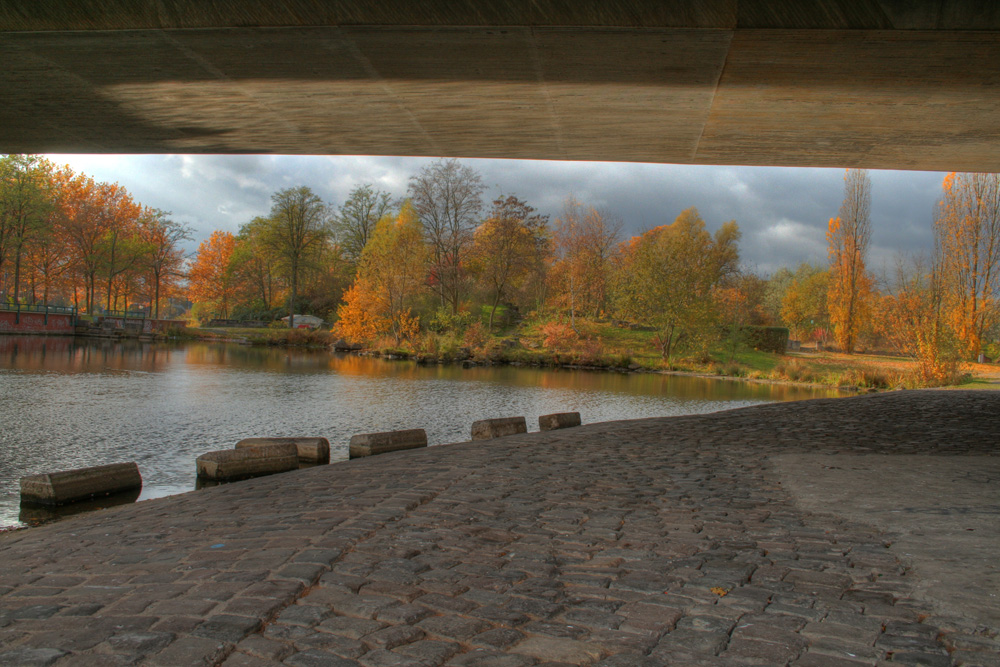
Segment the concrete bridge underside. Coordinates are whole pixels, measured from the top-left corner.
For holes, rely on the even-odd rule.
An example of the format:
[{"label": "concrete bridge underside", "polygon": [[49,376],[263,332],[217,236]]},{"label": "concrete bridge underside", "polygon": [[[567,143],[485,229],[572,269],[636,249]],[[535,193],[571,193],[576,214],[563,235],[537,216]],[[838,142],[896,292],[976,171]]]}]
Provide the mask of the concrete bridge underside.
[{"label": "concrete bridge underside", "polygon": [[0,142],[1,152],[92,152],[353,154],[450,156],[983,171],[1000,171],[1000,4],[991,1],[825,0],[807,3],[779,0],[508,2],[375,0],[260,2],[173,0],[39,3],[35,0],[8,0],[0,6]]}]

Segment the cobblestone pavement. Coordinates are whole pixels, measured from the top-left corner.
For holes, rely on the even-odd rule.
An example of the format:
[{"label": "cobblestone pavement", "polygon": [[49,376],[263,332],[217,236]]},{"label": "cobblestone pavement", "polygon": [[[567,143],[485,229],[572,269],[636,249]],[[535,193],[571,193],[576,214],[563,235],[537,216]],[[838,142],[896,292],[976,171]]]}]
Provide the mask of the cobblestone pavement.
[{"label": "cobblestone pavement", "polygon": [[1000,637],[980,619],[944,614],[916,596],[915,574],[877,528],[800,509],[769,468],[768,456],[791,452],[953,456],[1000,455],[1000,392],[898,392],[870,396],[761,406],[710,415],[611,423],[398,453],[324,466],[116,508],[0,536],[0,665],[148,665],[458,667],[709,665],[1000,665]]}]

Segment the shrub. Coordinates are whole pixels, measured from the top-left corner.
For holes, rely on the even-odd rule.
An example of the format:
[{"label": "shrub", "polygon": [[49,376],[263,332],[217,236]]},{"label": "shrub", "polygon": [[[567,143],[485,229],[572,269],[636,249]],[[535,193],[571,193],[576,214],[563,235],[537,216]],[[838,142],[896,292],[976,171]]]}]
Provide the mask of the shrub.
[{"label": "shrub", "polygon": [[780,361],[773,369],[772,374],[774,378],[802,382],[816,382],[816,376],[808,367],[797,360]]},{"label": "shrub", "polygon": [[789,330],[784,327],[775,327],[753,326],[742,326],[739,333],[740,338],[746,346],[760,351],[781,354],[785,353],[789,337]]},{"label": "shrub", "polygon": [[551,349],[557,351],[569,351],[579,342],[580,338],[579,334],[575,331],[569,325],[557,322],[548,322],[540,327],[540,332],[543,337],[543,344],[545,348]]}]

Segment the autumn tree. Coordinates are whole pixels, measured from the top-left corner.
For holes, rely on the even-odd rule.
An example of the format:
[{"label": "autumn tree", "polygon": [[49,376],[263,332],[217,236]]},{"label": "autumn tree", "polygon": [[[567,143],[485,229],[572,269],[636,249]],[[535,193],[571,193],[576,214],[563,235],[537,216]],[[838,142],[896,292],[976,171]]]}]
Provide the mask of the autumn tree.
[{"label": "autumn tree", "polygon": [[208,305],[212,310],[223,318],[227,318],[239,289],[238,274],[233,270],[232,259],[236,246],[236,237],[230,232],[217,230],[205,241],[200,244],[188,276],[188,296],[191,301]]},{"label": "autumn tree", "polygon": [[974,173],[949,173],[943,181],[943,195],[934,219],[935,240],[939,248],[946,312],[967,356],[974,357],[981,349],[984,336],[1000,323],[1000,193],[1000,174]]},{"label": "autumn tree", "polygon": [[405,203],[396,217],[386,216],[377,225],[369,241],[361,255],[355,282],[345,294],[344,303],[338,310],[338,331],[347,337],[359,340],[372,339],[380,335],[391,335],[397,344],[418,331],[419,320],[412,312],[412,304],[422,288],[426,261],[422,227],[412,205]]},{"label": "autumn tree", "polygon": [[[117,184],[102,183],[98,187],[100,202],[94,212],[99,220],[97,224],[103,230],[96,245],[98,271],[105,282],[106,308],[110,310],[116,309],[119,296],[125,283],[130,283],[133,276],[128,275],[137,269],[146,251],[146,247],[139,233],[139,227],[141,223],[142,207],[136,203],[125,189]],[[126,309],[128,299],[126,290]]]},{"label": "autumn tree", "polygon": [[492,330],[495,313],[502,300],[509,299],[512,293],[522,285],[539,263],[539,254],[547,249],[547,216],[538,215],[535,209],[511,194],[506,197],[498,197],[493,203],[487,218],[475,232],[474,241],[470,254],[472,267],[480,283],[489,292],[491,307],[488,326]]},{"label": "autumn tree", "polygon": [[322,200],[306,186],[282,189],[273,195],[267,237],[289,282],[289,296],[288,301],[289,327],[294,328],[294,314],[300,281],[304,269],[308,268],[330,236],[328,211]]},{"label": "autumn tree", "polygon": [[828,299],[830,279],[830,271],[807,263],[801,263],[794,273],[790,272],[790,278],[780,302],[780,318],[791,331],[794,338],[802,340],[822,339],[829,325]]},{"label": "autumn tree", "polygon": [[952,327],[946,312],[947,280],[943,271],[941,248],[936,244],[935,252],[930,261],[920,257],[907,261],[898,259],[893,280],[887,280],[885,292],[877,297],[875,305],[877,315],[875,319],[877,331],[894,349],[917,358],[921,379],[925,385],[942,385],[954,382],[958,374],[962,343]]},{"label": "autumn tree", "polygon": [[613,257],[617,251],[623,224],[620,218],[591,206],[584,205],[571,197],[566,201],[562,212],[555,222],[554,237],[556,252],[556,261],[552,271],[562,306],[570,312],[571,326],[575,327],[575,319],[578,312],[586,313],[596,317],[608,307],[609,279]]},{"label": "autumn tree", "polygon": [[20,301],[22,267],[28,247],[33,238],[44,233],[49,221],[51,164],[37,155],[5,155],[0,158],[0,276],[2,276],[5,259],[13,264],[13,278],[10,293],[15,303]]},{"label": "autumn tree", "polygon": [[96,303],[97,278],[107,266],[108,236],[116,218],[114,208],[126,194],[119,186],[97,182],[84,174],[76,174],[68,168],[56,172],[58,219],[58,233],[66,244],[69,252],[69,269],[83,285],[85,310],[92,313]]},{"label": "autumn tree", "polygon": [[351,191],[346,201],[339,208],[333,220],[334,231],[338,242],[343,250],[344,256],[350,262],[357,263],[364,248],[367,244],[378,222],[392,210],[392,198],[390,193],[375,189],[369,184],[362,184]]},{"label": "autumn tree", "polygon": [[424,168],[410,179],[409,190],[412,205],[421,224],[425,238],[430,248],[430,283],[440,300],[441,306],[450,306],[453,315],[458,312],[466,279],[465,255],[471,243],[473,232],[479,222],[478,217],[482,208],[482,195],[485,189],[480,176],[476,171],[454,159],[441,159]]},{"label": "autumn tree", "polygon": [[866,260],[872,232],[870,222],[871,182],[866,169],[847,169],[845,175],[845,197],[838,217],[830,220],[827,233],[828,249],[831,264],[828,303],[831,321],[839,348],[846,353],[852,353],[857,343],[858,336],[868,316],[871,282],[866,270]]},{"label": "autumn tree", "polygon": [[678,344],[711,328],[716,316],[712,292],[722,281],[736,273],[739,260],[738,244],[740,233],[735,221],[726,222],[713,236],[705,228],[705,224],[696,209],[690,208],[682,212],[672,224],[655,228],[623,244],[622,257],[615,273],[615,302],[619,315],[634,322],[653,327],[657,332],[656,340],[664,361],[669,364]]}]

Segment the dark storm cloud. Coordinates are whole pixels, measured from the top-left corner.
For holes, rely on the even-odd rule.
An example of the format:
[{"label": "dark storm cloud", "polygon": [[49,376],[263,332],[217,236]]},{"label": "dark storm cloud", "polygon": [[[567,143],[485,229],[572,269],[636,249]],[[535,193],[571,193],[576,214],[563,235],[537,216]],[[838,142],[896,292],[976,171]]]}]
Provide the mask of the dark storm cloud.
[{"label": "dark storm cloud", "polygon": [[[568,196],[620,216],[627,236],[670,222],[685,208],[696,207],[712,231],[728,220],[736,220],[742,231],[741,253],[745,264],[765,273],[804,261],[826,263],[826,225],[837,214],[843,197],[843,170],[778,168],[467,159],[462,161],[480,172],[487,190],[487,202],[500,194],[515,194],[554,219],[559,215]],[[196,230],[192,250],[216,228],[236,232],[241,224],[270,210],[270,195],[281,188],[306,185],[336,208],[358,184],[369,183],[398,197],[405,196],[409,178],[434,160],[429,158],[348,156],[232,156],[227,155],[65,156],[52,157],[100,180],[119,181],[143,204],[171,211],[174,217]],[[930,248],[932,209],[939,196],[943,173],[871,171],[873,240],[869,265],[876,270],[891,263],[898,253],[919,253]]]}]

